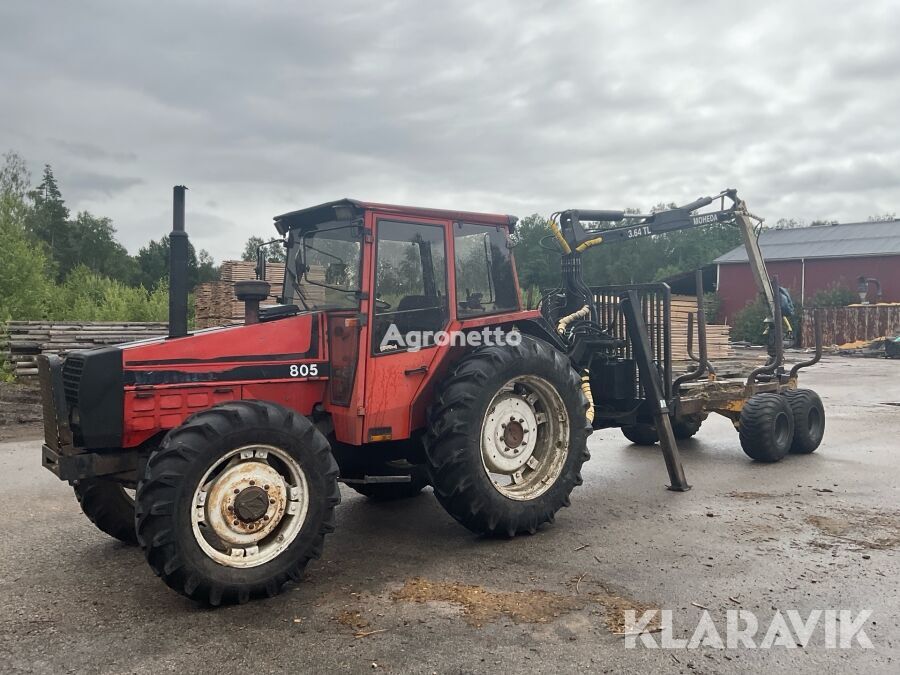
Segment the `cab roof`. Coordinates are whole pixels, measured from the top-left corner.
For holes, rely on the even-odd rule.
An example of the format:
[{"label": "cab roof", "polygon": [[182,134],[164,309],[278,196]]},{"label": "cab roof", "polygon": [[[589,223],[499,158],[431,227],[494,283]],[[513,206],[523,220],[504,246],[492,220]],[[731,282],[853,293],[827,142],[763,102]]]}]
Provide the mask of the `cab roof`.
[{"label": "cab roof", "polygon": [[435,218],[481,224],[504,226],[512,231],[518,219],[516,216],[441,209],[423,208],[363,201],[346,198],[278,215],[274,218],[276,227],[281,234],[285,234],[288,230],[336,220],[344,220],[359,216],[366,211],[374,211],[402,216]]}]

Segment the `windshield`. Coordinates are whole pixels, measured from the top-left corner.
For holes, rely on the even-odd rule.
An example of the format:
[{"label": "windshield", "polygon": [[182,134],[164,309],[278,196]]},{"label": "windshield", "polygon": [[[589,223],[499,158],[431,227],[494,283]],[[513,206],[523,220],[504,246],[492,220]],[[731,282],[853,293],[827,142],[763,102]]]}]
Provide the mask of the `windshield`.
[{"label": "windshield", "polygon": [[297,304],[301,309],[356,308],[359,302],[358,296],[361,260],[361,228],[356,225],[335,225],[316,231],[293,230],[289,233],[283,297],[286,304]]}]

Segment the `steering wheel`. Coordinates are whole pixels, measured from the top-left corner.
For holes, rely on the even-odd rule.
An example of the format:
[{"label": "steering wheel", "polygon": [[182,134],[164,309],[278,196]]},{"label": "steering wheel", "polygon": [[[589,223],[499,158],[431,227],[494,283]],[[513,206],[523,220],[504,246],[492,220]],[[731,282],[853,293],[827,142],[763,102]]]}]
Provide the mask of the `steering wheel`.
[{"label": "steering wheel", "polygon": [[375,301],[376,308],[382,310],[386,310],[391,309],[392,305],[388,302],[379,298],[375,298],[374,303]]}]

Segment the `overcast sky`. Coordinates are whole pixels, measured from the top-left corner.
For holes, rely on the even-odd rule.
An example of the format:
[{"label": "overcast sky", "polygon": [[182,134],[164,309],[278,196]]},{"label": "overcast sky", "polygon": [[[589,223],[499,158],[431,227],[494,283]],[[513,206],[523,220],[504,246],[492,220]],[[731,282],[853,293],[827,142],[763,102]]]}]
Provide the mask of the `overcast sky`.
[{"label": "overcast sky", "polygon": [[270,218],[279,213],[342,197],[523,215],[569,208],[647,207],[660,201],[684,201],[728,187],[738,187],[753,211],[773,222],[782,217],[851,220],[900,208],[900,6],[891,0],[781,2],[569,2],[561,0],[254,2],[29,1],[0,4],[0,153],[13,148],[27,159],[37,179],[42,164],[52,163],[69,207],[111,217],[129,251],[171,230],[171,185],[189,186],[187,225],[194,242],[220,259],[236,257],[248,235],[274,233]]}]

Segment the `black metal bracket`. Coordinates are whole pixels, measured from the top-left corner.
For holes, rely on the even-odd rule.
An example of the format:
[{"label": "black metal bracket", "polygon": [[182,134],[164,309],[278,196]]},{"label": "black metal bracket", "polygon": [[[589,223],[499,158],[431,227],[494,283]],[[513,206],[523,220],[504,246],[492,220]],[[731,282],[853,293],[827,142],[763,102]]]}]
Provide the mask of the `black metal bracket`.
[{"label": "black metal bracket", "polygon": [[686,492],[691,488],[686,479],[671,424],[668,403],[665,397],[663,385],[660,374],[654,362],[645,324],[641,311],[640,302],[636,291],[630,289],[620,297],[620,308],[624,315],[631,339],[634,356],[639,368],[640,376],[645,394],[651,405],[658,435],[670,481],[669,490]]}]

